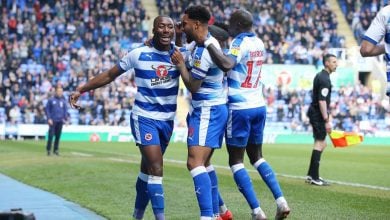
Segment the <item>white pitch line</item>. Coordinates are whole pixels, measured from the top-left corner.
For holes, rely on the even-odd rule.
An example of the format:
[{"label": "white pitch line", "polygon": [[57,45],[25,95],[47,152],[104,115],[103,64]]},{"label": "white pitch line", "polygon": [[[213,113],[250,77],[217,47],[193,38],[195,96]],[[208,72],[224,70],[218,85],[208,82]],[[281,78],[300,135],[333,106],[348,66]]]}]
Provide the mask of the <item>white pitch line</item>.
[{"label": "white pitch line", "polygon": [[[343,182],[341,181],[327,180],[328,182],[341,185],[351,186],[358,187],[362,187],[372,189],[388,191],[390,190],[390,188],[388,187],[377,186],[364,184],[356,183]],[[304,176],[298,176],[286,174],[276,173],[277,176],[280,176],[295,179],[300,179],[304,180],[307,178]],[[187,164],[185,163],[187,162],[178,160],[170,159],[164,159],[164,161],[181,164]],[[219,165],[215,165],[213,164],[214,167],[222,169],[230,170],[230,167],[226,166]],[[257,173],[257,170],[251,169],[247,169],[249,173],[250,172],[253,173]]]},{"label": "white pitch line", "polygon": [[[331,180],[327,180],[328,182],[336,184],[349,186],[366,188],[373,189],[377,190],[390,191],[390,187],[377,186],[365,184],[355,183],[346,182]],[[286,174],[276,173],[277,176],[280,176],[288,178],[305,180],[307,178],[304,176],[299,176]],[[107,158],[108,160],[120,162],[133,163],[138,163],[138,161],[136,162],[131,160],[109,157],[111,158]],[[167,162],[181,164],[186,164],[186,161],[164,158],[164,162]],[[226,166],[218,165],[212,165],[216,168],[218,168],[228,170],[230,170],[230,167]],[[94,155],[81,153],[76,152],[72,152],[72,154],[79,155],[85,155],[92,156]],[[257,173],[257,171],[253,169],[248,169],[248,172]]]},{"label": "white pitch line", "polygon": [[88,157],[92,157],[93,155],[92,154],[88,154],[79,152],[72,152],[70,153],[77,156]]}]

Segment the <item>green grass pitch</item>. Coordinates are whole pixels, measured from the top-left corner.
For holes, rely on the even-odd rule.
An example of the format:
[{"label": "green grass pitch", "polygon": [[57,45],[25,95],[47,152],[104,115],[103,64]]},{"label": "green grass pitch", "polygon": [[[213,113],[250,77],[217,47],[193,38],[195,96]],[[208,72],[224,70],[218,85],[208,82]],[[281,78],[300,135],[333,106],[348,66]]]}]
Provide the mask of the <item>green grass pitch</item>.
[{"label": "green grass pitch", "polygon": [[[46,157],[44,141],[0,141],[0,172],[23,182],[52,192],[92,210],[109,219],[130,219],[134,204],[135,182],[139,169],[140,154],[134,143],[110,143],[62,142],[60,147],[61,157]],[[321,164],[321,176],[332,181],[332,185],[328,187],[311,186],[303,182],[311,154],[312,145],[288,145],[264,144],[263,149],[265,158],[271,165],[277,174],[282,188],[292,210],[289,219],[389,219],[390,213],[390,147],[361,145],[337,150],[329,145],[323,154]],[[182,143],[176,143],[169,146],[165,156],[164,169],[164,184],[166,208],[166,216],[168,220],[199,219],[199,213],[193,188],[192,178],[186,168],[187,147]],[[227,166],[227,153],[225,147],[215,152],[213,159],[218,175],[221,194],[237,220],[250,219],[250,209],[245,200],[236,187],[230,171]],[[246,166],[250,172],[257,195],[267,216],[272,219],[277,209],[271,193],[246,159]],[[153,219],[152,211],[149,204],[145,219]]]}]

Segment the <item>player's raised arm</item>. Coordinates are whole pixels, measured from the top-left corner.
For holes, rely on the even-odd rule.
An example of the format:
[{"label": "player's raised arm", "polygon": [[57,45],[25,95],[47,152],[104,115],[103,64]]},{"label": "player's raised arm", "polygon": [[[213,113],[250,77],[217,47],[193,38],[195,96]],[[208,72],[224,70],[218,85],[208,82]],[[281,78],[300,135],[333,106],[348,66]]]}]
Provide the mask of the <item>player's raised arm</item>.
[{"label": "player's raised arm", "polygon": [[76,91],[72,92],[69,97],[69,103],[71,107],[76,109],[80,109],[81,106],[77,103],[79,98],[80,97],[82,93],[101,87],[115,80],[115,78],[122,74],[124,71],[117,65],[115,65],[115,66],[108,70],[98,75],[90,80],[85,84],[76,88]]}]

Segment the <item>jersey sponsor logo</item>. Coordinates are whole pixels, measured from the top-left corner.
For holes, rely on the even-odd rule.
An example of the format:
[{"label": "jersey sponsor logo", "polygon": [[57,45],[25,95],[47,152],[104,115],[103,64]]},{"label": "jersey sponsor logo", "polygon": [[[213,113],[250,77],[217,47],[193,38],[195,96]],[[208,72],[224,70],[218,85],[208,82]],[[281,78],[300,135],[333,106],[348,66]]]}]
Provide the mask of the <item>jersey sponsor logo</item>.
[{"label": "jersey sponsor logo", "polygon": [[153,140],[151,139],[153,138],[151,133],[146,133],[144,139],[145,137],[146,142],[147,141]]},{"label": "jersey sponsor logo", "polygon": [[164,65],[160,65],[156,67],[157,66],[152,65],[151,68],[156,71],[157,78],[152,78],[151,81],[151,86],[159,85],[165,83],[169,82],[171,80],[171,76],[170,76],[168,71],[174,67],[172,66]]},{"label": "jersey sponsor logo", "polygon": [[321,95],[325,97],[328,95],[329,91],[329,89],[327,88],[323,88],[321,91]]}]

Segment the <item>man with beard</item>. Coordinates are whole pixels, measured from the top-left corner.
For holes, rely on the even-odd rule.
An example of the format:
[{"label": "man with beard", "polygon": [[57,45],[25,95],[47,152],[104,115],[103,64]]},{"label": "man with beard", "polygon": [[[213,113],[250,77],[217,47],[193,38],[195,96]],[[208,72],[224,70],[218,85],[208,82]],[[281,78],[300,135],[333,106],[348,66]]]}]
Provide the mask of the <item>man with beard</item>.
[{"label": "man with beard", "polygon": [[223,82],[224,72],[213,63],[207,50],[201,45],[195,44],[201,39],[206,38],[217,45],[221,49],[217,40],[210,35],[208,28],[208,22],[211,16],[208,10],[204,6],[198,5],[187,7],[184,13],[181,24],[182,31],[187,35],[187,42],[196,41],[191,44],[194,47],[187,67],[185,64],[184,59],[180,52],[177,49],[172,56],[172,61],[177,65],[184,83],[191,94],[192,99],[189,113],[187,117],[188,135],[187,140],[188,150],[187,167],[191,174],[194,184],[194,188],[197,198],[200,211],[200,219],[205,220],[210,220],[215,218],[220,219],[218,207],[218,180],[214,168],[209,164],[214,150],[220,148],[222,144],[223,135],[226,124],[227,117],[226,94],[224,91]]}]

